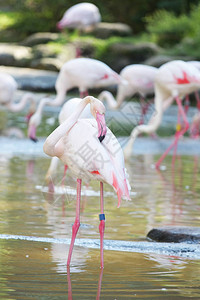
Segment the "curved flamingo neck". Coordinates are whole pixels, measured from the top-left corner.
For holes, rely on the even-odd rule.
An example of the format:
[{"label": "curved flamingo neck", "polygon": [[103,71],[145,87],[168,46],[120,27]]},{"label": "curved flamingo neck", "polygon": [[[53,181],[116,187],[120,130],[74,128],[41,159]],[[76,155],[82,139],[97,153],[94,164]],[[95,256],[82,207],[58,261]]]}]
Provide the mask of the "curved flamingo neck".
[{"label": "curved flamingo neck", "polygon": [[24,108],[29,101],[31,103],[31,107],[35,108],[35,105],[36,103],[32,93],[26,93],[19,102],[16,103],[14,102],[13,101],[8,103],[7,107],[10,111],[14,112],[18,112],[24,109]]},{"label": "curved flamingo neck", "polygon": [[46,154],[50,156],[61,156],[63,152],[63,149],[60,150],[56,145],[58,142],[63,136],[65,134],[72,128],[77,121],[80,115],[88,103],[90,103],[92,97],[88,96],[84,98],[77,107],[76,111],[70,116],[58,127],[48,136],[44,144],[44,145],[43,149]]},{"label": "curved flamingo neck", "polygon": [[111,93],[108,91],[104,91],[100,93],[98,97],[100,101],[101,100],[103,103],[104,99],[107,103],[108,104],[109,108],[113,109],[117,108],[117,102],[113,96],[112,93]]}]

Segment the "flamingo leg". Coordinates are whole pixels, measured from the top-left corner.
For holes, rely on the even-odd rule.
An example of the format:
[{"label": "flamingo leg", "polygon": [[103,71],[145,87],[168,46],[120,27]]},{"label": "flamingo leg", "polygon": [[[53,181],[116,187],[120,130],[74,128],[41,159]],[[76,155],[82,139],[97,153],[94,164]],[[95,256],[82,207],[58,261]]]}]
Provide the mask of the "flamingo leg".
[{"label": "flamingo leg", "polygon": [[61,184],[62,184],[63,187],[65,179],[66,178],[66,174],[68,167],[66,164],[64,167],[64,172]]},{"label": "flamingo leg", "polygon": [[197,107],[200,112],[200,100],[198,91],[195,91],[195,95],[197,102]]},{"label": "flamingo leg", "polygon": [[68,300],[72,300],[73,299],[72,296],[72,288],[71,284],[70,271],[70,266],[67,266],[67,274],[68,288]]},{"label": "flamingo leg", "polygon": [[88,96],[88,91],[81,91],[80,94],[80,98],[84,98],[84,97]]},{"label": "flamingo leg", "polygon": [[104,268],[104,264],[103,249],[104,232],[105,228],[105,220],[104,207],[103,190],[103,184],[104,183],[100,182],[100,206],[101,214],[99,216],[100,222],[99,226],[100,238],[100,250],[101,264],[101,268]]},{"label": "flamingo leg", "polygon": [[98,288],[96,300],[99,300],[100,298],[101,287],[102,283],[103,273],[103,267],[100,271],[99,277]]},{"label": "flamingo leg", "polygon": [[182,115],[183,119],[185,125],[183,129],[181,129],[177,132],[176,133],[174,141],[167,149],[160,158],[157,162],[155,166],[157,167],[155,168],[159,168],[159,167],[161,163],[172,148],[177,144],[179,139],[189,128],[189,124],[185,113],[180,99],[177,97],[176,96],[176,100],[180,114]]},{"label": "flamingo leg", "polygon": [[[176,127],[175,140],[176,138],[180,133],[179,133],[181,129],[181,115],[179,107],[178,108],[177,124]],[[172,161],[172,165],[174,168],[175,158],[176,160],[177,145],[178,143],[176,142],[175,146],[174,144],[174,149]],[[184,109],[185,113],[187,113],[186,110],[185,111]]]},{"label": "flamingo leg", "polygon": [[186,115],[189,109],[190,104],[189,95],[186,95],[185,100],[185,102],[184,109]]},{"label": "flamingo leg", "polygon": [[81,185],[82,181],[81,179],[77,179],[77,194],[76,211],[76,216],[74,224],[72,227],[72,235],[70,247],[68,255],[67,266],[71,265],[70,264],[72,253],[76,236],[79,228],[80,226],[80,209],[81,191]]}]

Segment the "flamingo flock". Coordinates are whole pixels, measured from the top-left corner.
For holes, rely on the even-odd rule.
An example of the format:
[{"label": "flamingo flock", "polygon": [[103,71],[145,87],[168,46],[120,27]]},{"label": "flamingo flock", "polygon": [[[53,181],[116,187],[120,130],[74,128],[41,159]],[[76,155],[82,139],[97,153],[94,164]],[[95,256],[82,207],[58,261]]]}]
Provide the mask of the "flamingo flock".
[{"label": "flamingo flock", "polygon": [[[28,137],[33,141],[37,142],[36,131],[40,124],[45,106],[62,106],[59,116],[59,126],[46,138],[43,148],[44,152],[52,158],[46,177],[48,184],[55,173],[59,159],[65,166],[65,171],[69,168],[77,180],[76,216],[72,231],[71,242],[66,265],[70,266],[76,236],[80,226],[80,205],[82,180],[86,183],[95,180],[100,181],[100,210],[99,214],[100,252],[101,268],[104,267],[103,247],[105,223],[103,187],[105,183],[111,186],[117,194],[119,208],[122,198],[130,201],[130,187],[124,161],[131,157],[135,140],[141,133],[154,134],[160,125],[166,109],[176,100],[178,111],[176,131],[174,140],[155,165],[158,169],[166,156],[173,147],[176,149],[179,139],[190,129],[192,138],[198,138],[200,133],[200,101],[197,93],[200,88],[200,62],[187,62],[180,60],[176,60],[163,64],[160,68],[139,64],[128,65],[118,74],[103,62],[94,59],[81,57],[67,61],[61,68],[55,85],[56,93],[55,100],[48,97],[42,98],[39,102],[37,108],[33,93],[27,93],[17,104],[14,99],[17,88],[17,84],[14,78],[8,74],[0,73],[0,104],[13,112],[22,110],[28,102],[30,102],[31,116],[29,114]],[[123,150],[115,136],[106,125],[105,117],[106,109],[102,101],[106,100],[110,109],[118,110],[124,101],[137,93],[141,98],[141,115],[140,124],[134,127],[128,141]],[[101,19],[98,8],[90,3],[80,3],[68,9],[57,25],[58,29],[69,28],[85,28],[96,25]],[[193,92],[196,93],[198,112],[194,117],[190,127],[187,118],[187,109],[183,105],[183,99]],[[94,88],[105,88],[113,85],[117,87],[116,100],[111,92],[104,90],[96,98],[88,94],[88,90]],[[144,124],[144,116],[148,108],[149,102],[144,103],[148,95],[153,95],[154,112],[148,124]],[[66,93],[73,88],[78,88],[81,98],[73,98],[66,101]]]}]

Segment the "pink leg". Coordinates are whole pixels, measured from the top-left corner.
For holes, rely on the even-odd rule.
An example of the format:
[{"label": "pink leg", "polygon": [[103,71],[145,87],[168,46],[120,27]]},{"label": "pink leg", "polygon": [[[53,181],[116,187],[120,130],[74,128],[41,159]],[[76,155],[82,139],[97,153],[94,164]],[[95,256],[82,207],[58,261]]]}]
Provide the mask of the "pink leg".
[{"label": "pink leg", "polygon": [[68,300],[72,300],[73,299],[72,296],[72,288],[71,283],[70,272],[70,268],[71,267],[67,266],[67,274],[68,288]]},{"label": "pink leg", "polygon": [[198,90],[197,92],[196,90],[195,95],[197,102],[197,107],[200,112],[200,100]]},{"label": "pink leg", "polygon": [[141,117],[139,123],[140,125],[144,124],[144,118],[146,111],[146,104],[143,98],[140,98],[141,112]]},{"label": "pink leg", "polygon": [[189,95],[186,95],[185,99],[185,103],[184,108],[185,114],[187,114],[190,104]]},{"label": "pink leg", "polygon": [[101,287],[103,274],[103,267],[100,271],[99,280],[98,284],[98,288],[96,300],[99,300],[100,298]]},{"label": "pink leg", "polygon": [[64,185],[64,181],[66,177],[66,174],[68,167],[66,164],[64,167],[64,172],[62,180],[62,187]]},{"label": "pink leg", "polygon": [[99,226],[100,238],[100,250],[101,264],[101,268],[104,268],[104,264],[103,249],[104,229],[105,231],[105,220],[104,207],[103,190],[103,184],[104,183],[100,182],[100,206],[101,214],[99,216],[100,222]]},{"label": "pink leg", "polygon": [[174,142],[173,142],[163,154],[157,162],[155,166],[157,167],[155,168],[159,168],[159,167],[161,163],[172,148],[177,144],[179,139],[189,128],[189,124],[185,113],[180,99],[177,97],[176,96],[176,101],[181,115],[182,115],[185,126],[185,127],[178,132],[176,133]]},{"label": "pink leg", "polygon": [[68,256],[67,265],[68,267],[70,264],[71,258],[74,244],[77,233],[80,226],[80,209],[81,191],[81,185],[82,181],[81,179],[77,179],[77,195],[76,212],[76,216],[74,224],[72,227],[72,235],[70,247]]},{"label": "pink leg", "polygon": [[84,92],[80,92],[80,98],[84,98],[84,97],[88,96],[88,91],[82,91]]}]

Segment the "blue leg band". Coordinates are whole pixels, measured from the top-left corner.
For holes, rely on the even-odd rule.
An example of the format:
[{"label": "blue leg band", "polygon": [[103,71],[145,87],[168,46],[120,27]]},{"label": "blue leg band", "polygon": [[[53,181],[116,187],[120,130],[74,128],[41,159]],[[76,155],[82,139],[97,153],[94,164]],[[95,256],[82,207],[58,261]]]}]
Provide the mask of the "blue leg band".
[{"label": "blue leg band", "polygon": [[99,214],[99,218],[100,222],[101,220],[105,220],[105,214]]}]

